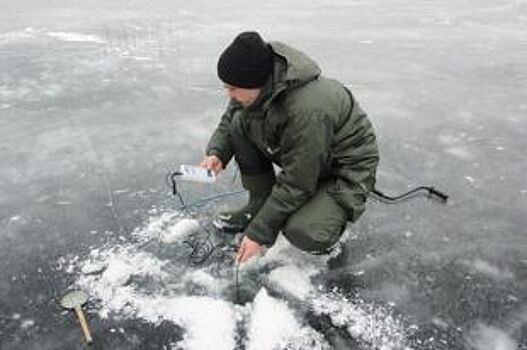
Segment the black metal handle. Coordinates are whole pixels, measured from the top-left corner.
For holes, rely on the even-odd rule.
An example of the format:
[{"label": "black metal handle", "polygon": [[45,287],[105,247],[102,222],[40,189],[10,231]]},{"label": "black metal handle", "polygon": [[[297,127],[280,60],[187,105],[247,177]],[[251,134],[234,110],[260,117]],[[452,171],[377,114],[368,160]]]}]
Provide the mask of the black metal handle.
[{"label": "black metal handle", "polygon": [[429,189],[429,193],[433,196],[439,197],[438,198],[438,199],[445,203],[446,203],[448,199],[448,195],[438,190],[433,187],[430,187]]}]

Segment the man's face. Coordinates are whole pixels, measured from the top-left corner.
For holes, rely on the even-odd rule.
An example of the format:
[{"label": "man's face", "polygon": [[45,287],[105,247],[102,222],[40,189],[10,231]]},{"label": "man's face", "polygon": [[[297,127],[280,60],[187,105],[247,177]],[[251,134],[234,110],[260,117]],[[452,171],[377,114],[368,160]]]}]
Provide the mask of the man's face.
[{"label": "man's face", "polygon": [[225,91],[229,98],[233,99],[241,104],[245,107],[252,105],[257,99],[261,91],[261,88],[251,88],[251,89],[232,86],[233,85],[224,84]]}]

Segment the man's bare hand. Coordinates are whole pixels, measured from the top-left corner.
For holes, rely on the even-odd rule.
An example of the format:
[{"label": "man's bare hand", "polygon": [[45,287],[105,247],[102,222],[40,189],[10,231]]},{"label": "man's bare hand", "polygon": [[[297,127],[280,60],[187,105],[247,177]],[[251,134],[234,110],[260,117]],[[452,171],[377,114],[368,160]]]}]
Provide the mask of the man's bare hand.
[{"label": "man's bare hand", "polygon": [[211,156],[206,156],[202,161],[200,164],[201,167],[212,170],[216,176],[217,175],[223,170],[223,164],[219,157],[213,155]]},{"label": "man's bare hand", "polygon": [[235,259],[237,262],[242,263],[246,261],[255,255],[261,252],[263,248],[263,246],[250,239],[246,234],[243,238]]}]

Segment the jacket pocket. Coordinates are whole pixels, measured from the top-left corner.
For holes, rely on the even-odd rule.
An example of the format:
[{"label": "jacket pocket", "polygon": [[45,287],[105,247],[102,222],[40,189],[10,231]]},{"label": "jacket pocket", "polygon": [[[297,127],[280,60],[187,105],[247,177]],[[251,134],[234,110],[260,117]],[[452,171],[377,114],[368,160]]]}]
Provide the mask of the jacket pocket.
[{"label": "jacket pocket", "polygon": [[356,222],[365,210],[366,196],[364,190],[360,184],[356,183],[352,183],[341,178],[336,178],[333,184],[328,188],[328,192],[340,207],[344,209],[347,215],[347,219],[352,222]]}]

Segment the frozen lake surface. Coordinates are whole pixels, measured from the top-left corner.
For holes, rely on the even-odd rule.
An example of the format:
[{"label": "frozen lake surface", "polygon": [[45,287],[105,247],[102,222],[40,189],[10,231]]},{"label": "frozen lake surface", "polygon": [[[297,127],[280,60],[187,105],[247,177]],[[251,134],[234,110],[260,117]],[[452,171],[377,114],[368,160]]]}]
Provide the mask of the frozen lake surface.
[{"label": "frozen lake surface", "polygon": [[[0,11],[0,349],[86,349],[74,314],[60,309],[59,298],[70,288],[83,288],[91,297],[85,308],[97,349],[426,349],[527,350],[527,160],[527,2],[523,0],[370,1],[252,2],[237,0],[214,4],[204,1],[54,1],[3,0]],[[239,291],[227,244],[203,264],[189,265],[190,246],[183,242],[210,225],[211,216],[221,208],[242,204],[245,195],[228,197],[183,212],[166,183],[166,174],[180,163],[197,163],[227,101],[215,73],[217,56],[240,30],[258,29],[266,39],[284,41],[305,51],[319,63],[324,75],[337,78],[350,87],[370,117],[378,134],[381,156],[377,187],[392,194],[423,184],[432,184],[452,196],[446,207],[422,196],[392,206],[371,199],[366,214],[345,232],[346,254],[328,268],[327,258],[305,255],[281,240],[262,258],[238,270]],[[232,165],[216,185],[178,184],[183,196],[188,202],[241,188]]]}]

